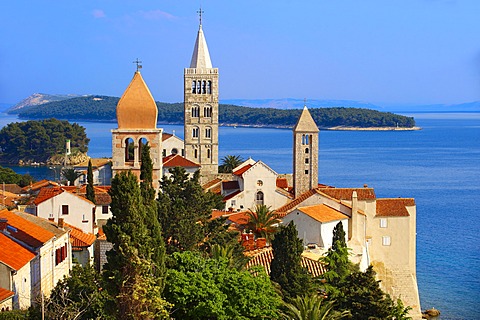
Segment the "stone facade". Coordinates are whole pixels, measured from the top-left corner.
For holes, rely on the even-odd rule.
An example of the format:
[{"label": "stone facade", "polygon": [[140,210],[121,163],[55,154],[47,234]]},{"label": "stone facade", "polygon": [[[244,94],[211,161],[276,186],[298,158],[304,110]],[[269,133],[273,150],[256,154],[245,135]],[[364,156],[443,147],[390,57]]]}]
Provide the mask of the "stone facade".
[{"label": "stone facade", "polygon": [[213,68],[210,59],[207,46],[201,26],[200,26],[190,67],[184,69],[184,131],[185,157],[189,160],[201,165],[201,172],[202,176],[211,176],[218,173],[218,68]]},{"label": "stone facade", "polygon": [[318,149],[319,141],[318,135],[319,131],[318,128],[306,107],[304,107],[301,115],[293,131],[293,150],[294,186],[295,197],[296,197],[313,188],[317,187],[318,183]]}]

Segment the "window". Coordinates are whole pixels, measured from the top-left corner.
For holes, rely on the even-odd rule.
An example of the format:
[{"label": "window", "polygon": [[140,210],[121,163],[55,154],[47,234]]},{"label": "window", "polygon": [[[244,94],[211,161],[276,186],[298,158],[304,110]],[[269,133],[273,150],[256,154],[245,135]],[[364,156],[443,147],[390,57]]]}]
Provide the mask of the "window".
[{"label": "window", "polygon": [[236,200],[231,200],[231,205],[233,208],[236,204]]},{"label": "window", "polygon": [[199,110],[200,110],[198,106],[194,106],[193,108],[192,106],[191,116],[194,117],[199,117]]},{"label": "window", "polygon": [[261,180],[257,180],[257,186],[263,186],[263,181]]},{"label": "window", "polygon": [[262,191],[258,191],[256,194],[256,204],[259,205],[263,205],[264,203],[264,193]]},{"label": "window", "polygon": [[195,94],[196,92],[196,81],[194,81],[196,80],[192,81],[192,93]]},{"label": "window", "polygon": [[212,93],[212,82],[210,81],[208,81],[207,86],[207,93],[210,94]]},{"label": "window", "polygon": [[305,164],[308,164],[309,162],[309,158],[305,158]]},{"label": "window", "polygon": [[309,154],[309,148],[307,148],[309,147],[305,148],[305,154]]},{"label": "window", "polygon": [[391,240],[390,236],[383,236],[382,239],[382,245],[385,246],[390,246],[391,244]]},{"label": "window", "polygon": [[162,152],[162,157],[166,157],[166,149],[163,149]]},{"label": "window", "polygon": [[199,79],[197,82],[197,94],[200,94],[201,92],[201,82]]},{"label": "window", "polygon": [[212,107],[208,106],[209,107],[205,107],[204,110],[204,116],[207,117],[211,117],[212,115]]},{"label": "window", "polygon": [[69,213],[69,206],[67,205],[62,205],[62,214],[64,215],[68,215]]},{"label": "window", "polygon": [[178,154],[178,150],[175,148],[174,147],[171,151],[171,154],[176,155],[174,154]]},{"label": "window", "polygon": [[206,94],[206,81],[204,80],[202,84],[202,94]]},{"label": "window", "polygon": [[194,138],[198,138],[199,134],[199,129],[200,128],[196,127],[194,129],[193,127],[192,133],[192,137]]},{"label": "window", "polygon": [[102,205],[102,214],[108,214],[109,212],[109,207],[108,205],[104,205],[103,207]]},{"label": "window", "polygon": [[305,174],[308,174],[309,172],[308,168],[306,171],[305,169]]},{"label": "window", "polygon": [[205,137],[207,138],[211,138],[211,130],[212,132],[211,128],[206,128],[205,131]]},{"label": "window", "polygon": [[198,158],[198,151],[196,148],[194,151],[194,158]]},{"label": "window", "polygon": [[380,228],[387,228],[387,219],[385,218],[381,218],[380,221]]},{"label": "window", "polygon": [[141,138],[139,142],[139,158],[141,161],[142,150],[145,145],[148,145],[148,140],[145,138]]},{"label": "window", "polygon": [[134,154],[134,142],[132,138],[127,138],[125,141],[125,161],[128,162],[133,162],[135,157]]},{"label": "window", "polygon": [[209,149],[207,149],[207,158],[211,158],[211,150]]},{"label": "window", "polygon": [[64,261],[66,259],[67,255],[67,248],[65,245],[60,248],[57,248],[55,251],[55,265],[57,265]]}]

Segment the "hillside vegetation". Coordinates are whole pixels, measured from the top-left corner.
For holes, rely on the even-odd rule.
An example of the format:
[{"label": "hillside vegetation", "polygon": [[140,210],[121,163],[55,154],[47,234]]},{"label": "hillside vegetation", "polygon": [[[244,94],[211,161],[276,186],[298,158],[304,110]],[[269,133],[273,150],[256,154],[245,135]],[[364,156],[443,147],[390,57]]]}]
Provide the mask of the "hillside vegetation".
[{"label": "hillside vegetation", "polygon": [[62,121],[54,119],[47,119],[47,120],[19,122],[11,123],[7,125],[0,130],[0,162],[16,164],[20,161],[27,162],[45,162],[51,157],[58,154],[65,154],[66,140],[70,138],[72,151],[87,152],[89,139],[86,137],[85,128],[76,123],[71,124],[67,121]]},{"label": "hillside vegetation", "polygon": [[[34,119],[42,119],[54,117],[59,119],[76,120],[112,121],[116,118],[115,111],[119,98],[104,96],[84,96],[65,100],[46,103],[41,105],[24,108],[19,114],[19,118]],[[313,108],[309,109],[318,126],[323,128],[343,126],[364,128],[369,127],[405,127],[410,128],[416,126],[413,118],[391,113],[359,108],[352,108],[334,107],[332,108]],[[294,109],[254,108],[231,105],[220,104],[219,113],[219,123],[226,125],[262,126],[275,127],[293,127],[301,114],[301,109]],[[158,112],[158,121],[162,123],[183,123],[183,103],[165,103],[157,102]]]}]

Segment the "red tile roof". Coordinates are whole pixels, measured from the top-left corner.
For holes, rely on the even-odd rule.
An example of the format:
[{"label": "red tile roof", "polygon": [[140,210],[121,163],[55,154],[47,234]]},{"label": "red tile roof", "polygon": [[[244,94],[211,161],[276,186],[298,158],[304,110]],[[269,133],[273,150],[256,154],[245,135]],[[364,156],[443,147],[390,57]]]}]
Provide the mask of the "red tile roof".
[{"label": "red tile roof", "polygon": [[324,204],[319,205],[306,206],[297,208],[300,211],[306,214],[312,218],[322,223],[327,222],[336,221],[346,219],[349,217],[339,211],[332,208]]},{"label": "red tile roof", "polygon": [[88,247],[92,245],[95,241],[96,240],[96,236],[94,234],[88,233],[83,232],[82,230],[69,224],[64,223],[67,226],[71,229],[70,233],[70,237],[72,241],[72,246],[75,247]]},{"label": "red tile roof", "polygon": [[[267,248],[259,250],[255,250],[254,252],[246,252],[245,255],[250,256],[254,255],[251,260],[247,263],[246,267],[249,268],[253,266],[263,266],[267,274],[270,274],[270,266],[273,259],[273,250],[271,247],[267,247]],[[327,271],[324,266],[321,262],[302,256],[301,259],[301,263],[302,267],[306,268],[309,273],[314,277],[318,277]]]},{"label": "red tile roof", "polygon": [[163,132],[162,135],[162,141],[164,141],[172,137],[174,135],[172,134]]},{"label": "red tile roof", "polygon": [[74,166],[75,168],[88,167],[89,162],[90,160],[92,164],[92,168],[96,168],[104,166],[111,162],[111,159],[103,158],[90,158],[89,160],[85,161]]},{"label": "red tile roof", "polygon": [[240,176],[254,165],[250,164],[248,164],[240,168],[233,172],[234,175]]},{"label": "red tile roof", "polygon": [[242,211],[242,212],[233,213],[226,216],[228,220],[234,223],[239,226],[248,224],[249,218],[246,211]]},{"label": "red tile roof", "polygon": [[163,158],[163,167],[168,167],[166,168],[175,167],[185,167],[183,168],[196,167],[194,168],[200,167],[200,165],[185,158],[177,154],[172,154],[168,156]]},{"label": "red tile roof", "polygon": [[[34,201],[34,204],[37,205],[58,195],[64,192],[63,188],[58,187],[54,187],[48,188],[45,187],[41,188],[39,193]],[[74,188],[76,187],[71,187]]]},{"label": "red tile roof", "polygon": [[239,185],[238,181],[223,181],[222,184],[222,189],[225,190],[235,190],[240,188]]},{"label": "red tile roof", "polygon": [[17,194],[21,194],[22,192],[22,188],[16,184],[5,184],[4,186],[6,191]]},{"label": "red tile roof", "polygon": [[14,292],[11,291],[0,287],[0,303],[13,296],[14,296]]},{"label": "red tile roof", "polygon": [[301,195],[290,202],[276,209],[276,212],[279,217],[284,217],[288,212],[289,211],[293,209],[307,199],[312,196],[316,193],[315,189],[311,189]]},{"label": "red tile roof", "polygon": [[0,262],[5,264],[11,268],[15,270],[19,270],[28,263],[35,257],[35,254],[7,236],[0,232]]},{"label": "red tile roof", "polygon": [[8,225],[17,229],[17,232],[11,232],[11,236],[21,241],[34,248],[40,247],[55,236],[53,233],[41,227],[36,224],[25,219],[14,213],[7,210],[0,210],[0,218],[4,218],[7,219],[7,223]]},{"label": "red tile roof", "polygon": [[395,198],[391,199],[377,199],[376,204],[376,217],[392,217],[409,216],[408,210],[407,210],[406,206],[415,206],[415,201],[411,198]]},{"label": "red tile roof", "polygon": [[26,186],[21,190],[25,191],[35,191],[47,186],[57,186],[59,185],[55,182],[44,179],[37,182],[28,186]]},{"label": "red tile roof", "polygon": [[279,188],[286,189],[290,186],[288,186],[288,182],[286,178],[277,178],[276,181],[276,186]]},{"label": "red tile roof", "polygon": [[372,200],[377,199],[373,188],[318,188],[317,190],[334,198],[340,200],[352,200],[353,191],[357,191],[357,199],[361,201],[366,200]]},{"label": "red tile roof", "polygon": [[205,190],[207,190],[220,183],[221,181],[222,183],[222,180],[218,178],[214,178],[216,179],[211,180],[206,183],[202,185],[202,188]]}]

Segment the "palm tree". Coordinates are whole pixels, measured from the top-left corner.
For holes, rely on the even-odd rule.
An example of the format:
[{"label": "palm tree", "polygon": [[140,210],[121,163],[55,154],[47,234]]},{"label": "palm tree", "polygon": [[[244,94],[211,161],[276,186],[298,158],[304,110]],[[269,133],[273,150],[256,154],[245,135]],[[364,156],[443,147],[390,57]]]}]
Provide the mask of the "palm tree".
[{"label": "palm tree", "polygon": [[266,239],[269,243],[273,236],[277,231],[280,220],[277,216],[275,212],[265,205],[256,205],[254,212],[250,208],[247,213],[249,220],[248,225],[252,232],[259,237],[267,238]]},{"label": "palm tree", "polygon": [[76,171],[72,168],[66,168],[62,170],[62,174],[64,178],[68,181],[69,185],[73,186],[74,185],[76,180],[81,176],[81,173]]},{"label": "palm tree", "polygon": [[224,245],[214,244],[211,248],[211,254],[212,258],[218,260],[225,259],[228,261],[229,267],[233,268],[239,271],[243,269],[249,260],[243,253],[240,255],[235,255],[234,248],[232,245],[228,244]]},{"label": "palm tree", "polygon": [[231,173],[235,167],[236,167],[243,163],[245,161],[238,155],[228,155],[224,157],[221,159],[222,163],[219,167],[219,172],[224,173]]},{"label": "palm tree", "polygon": [[333,310],[333,301],[324,301],[324,298],[317,294],[311,294],[300,297],[298,296],[292,300],[292,303],[284,303],[287,309],[285,313],[283,313],[284,319],[295,320],[335,320],[344,318],[350,314],[345,311],[341,313],[337,311]]}]

